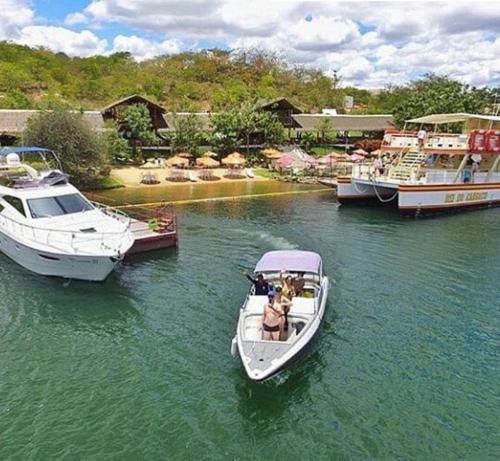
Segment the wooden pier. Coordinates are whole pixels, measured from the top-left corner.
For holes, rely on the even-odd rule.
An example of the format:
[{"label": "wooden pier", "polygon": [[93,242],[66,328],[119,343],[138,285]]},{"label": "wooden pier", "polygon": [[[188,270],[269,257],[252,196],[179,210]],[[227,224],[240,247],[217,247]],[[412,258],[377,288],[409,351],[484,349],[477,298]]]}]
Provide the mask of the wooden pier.
[{"label": "wooden pier", "polygon": [[176,246],[178,242],[176,216],[171,205],[164,204],[154,208],[144,208],[130,207],[127,213],[131,218],[130,228],[134,236],[135,241],[127,255],[142,253]]},{"label": "wooden pier", "polygon": [[127,255],[136,254],[176,246],[178,240],[176,226],[174,225],[172,229],[158,230],[152,230],[149,223],[135,219],[133,219],[130,227],[135,239],[134,244],[128,252]]}]

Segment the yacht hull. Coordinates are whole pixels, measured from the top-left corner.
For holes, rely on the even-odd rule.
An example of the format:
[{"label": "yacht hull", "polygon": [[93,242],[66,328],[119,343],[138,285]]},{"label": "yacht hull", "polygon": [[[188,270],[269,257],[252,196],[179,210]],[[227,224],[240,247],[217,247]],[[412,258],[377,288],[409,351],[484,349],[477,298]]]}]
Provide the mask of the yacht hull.
[{"label": "yacht hull", "polygon": [[69,255],[36,250],[17,241],[0,231],[0,251],[15,262],[26,269],[37,274],[47,276],[51,276],[89,281],[103,281],[114,269],[120,259],[107,256],[93,256]]},{"label": "yacht hull", "polygon": [[384,187],[379,185],[375,186],[371,184],[357,183],[354,179],[354,181],[349,177],[339,177],[337,180],[337,201],[342,204],[351,203],[362,203],[379,202],[379,199],[388,200],[393,197],[396,191],[392,188]]},{"label": "yacht hull", "polygon": [[401,185],[399,190],[398,205],[400,212],[405,215],[415,216],[436,214],[446,212],[454,212],[493,207],[500,206],[500,183],[471,183],[465,184],[437,184],[415,185]]}]

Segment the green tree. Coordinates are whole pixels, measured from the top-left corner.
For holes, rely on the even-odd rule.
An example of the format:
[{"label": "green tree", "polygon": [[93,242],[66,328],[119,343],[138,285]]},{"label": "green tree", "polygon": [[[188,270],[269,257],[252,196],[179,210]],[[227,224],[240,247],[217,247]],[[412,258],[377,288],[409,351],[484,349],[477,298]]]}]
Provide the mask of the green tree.
[{"label": "green tree", "polygon": [[72,181],[80,186],[91,186],[99,177],[108,175],[109,171],[100,138],[92,129],[79,113],[69,112],[62,109],[56,109],[51,111],[42,111],[31,117],[28,121],[23,136],[24,143],[28,145],[34,145],[51,149],[57,154],[65,172],[72,176]]},{"label": "green tree", "polygon": [[317,141],[315,134],[312,132],[305,132],[302,137],[301,142],[302,147],[307,151],[311,151],[312,147]]},{"label": "green tree", "polygon": [[203,141],[202,125],[200,119],[195,114],[179,115],[174,112],[173,121],[175,132],[171,135],[172,148],[174,152],[187,151],[196,157],[199,152],[199,146]]},{"label": "green tree", "polygon": [[30,107],[31,103],[29,99],[24,92],[17,89],[15,89],[10,92],[4,97],[0,99],[0,108],[11,109],[25,109]]},{"label": "green tree", "polygon": [[111,161],[117,158],[130,158],[131,154],[131,149],[128,142],[119,132],[117,125],[114,123],[108,123],[106,131],[103,132],[102,137],[103,145],[107,160]]},{"label": "green tree", "polygon": [[399,126],[403,126],[406,120],[434,113],[453,113],[458,112],[483,113],[487,107],[491,105],[491,92],[487,90],[474,88],[448,77],[432,74],[428,74],[422,79],[413,82],[408,85],[405,92],[406,96],[396,104],[393,111],[394,119]]},{"label": "green tree", "polygon": [[143,104],[132,104],[124,112],[123,118],[125,123],[124,134],[126,138],[130,140],[132,147],[132,157],[138,158],[137,145],[152,145],[156,144],[158,140],[153,130],[151,117],[147,106]]},{"label": "green tree", "polygon": [[211,143],[215,148],[218,151],[222,154],[234,151],[239,147],[240,141],[239,116],[238,111],[233,109],[229,111],[212,114],[210,119],[211,129]]},{"label": "green tree", "polygon": [[328,135],[332,130],[332,123],[330,118],[326,117],[324,117],[321,121],[318,126],[318,132],[320,133],[321,139],[324,143],[325,142],[328,136]]},{"label": "green tree", "polygon": [[284,138],[284,129],[282,125],[274,114],[262,110],[252,101],[246,101],[238,107],[233,108],[227,111],[215,114],[211,116],[212,136],[214,144],[224,153],[236,149],[243,141],[248,155],[250,151],[251,136],[256,133],[260,133],[264,136],[264,141],[270,144],[278,144],[282,142]]},{"label": "green tree", "polygon": [[265,143],[272,145],[278,145],[283,143],[285,139],[285,130],[282,124],[276,115],[272,113],[268,112],[261,113],[261,117],[259,129],[262,130],[263,135]]}]

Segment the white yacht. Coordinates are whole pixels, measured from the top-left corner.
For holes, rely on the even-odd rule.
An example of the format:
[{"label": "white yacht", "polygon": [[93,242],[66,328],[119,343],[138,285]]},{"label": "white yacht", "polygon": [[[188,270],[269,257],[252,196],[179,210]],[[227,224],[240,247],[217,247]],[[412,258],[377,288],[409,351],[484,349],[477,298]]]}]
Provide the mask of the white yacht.
[{"label": "white yacht", "polygon": [[[64,174],[54,153],[46,149],[33,147],[0,148],[0,251],[25,268],[37,274],[92,281],[101,281],[105,279],[133,245],[134,238],[130,228],[130,219],[126,216],[91,203],[73,186],[68,182],[68,176]],[[37,164],[49,165],[47,158],[51,155],[56,161],[60,169],[47,169],[39,171],[23,161],[25,157],[34,155],[37,159]]]},{"label": "white yacht", "polygon": [[264,254],[257,264],[254,271],[255,275],[262,274],[267,282],[274,287],[279,287],[281,283],[280,271],[285,267],[289,273],[303,273],[305,282],[303,293],[299,296],[293,297],[288,316],[288,323],[289,327],[284,338],[278,341],[262,339],[264,307],[268,301],[268,295],[256,295],[254,285],[240,311],[236,335],[232,342],[231,349],[233,356],[239,355],[249,379],[260,382],[269,379],[288,368],[307,351],[308,347],[318,332],[325,312],[329,285],[328,279],[323,273],[323,267],[321,257],[316,253],[307,251],[291,250],[289,251],[272,251]]}]

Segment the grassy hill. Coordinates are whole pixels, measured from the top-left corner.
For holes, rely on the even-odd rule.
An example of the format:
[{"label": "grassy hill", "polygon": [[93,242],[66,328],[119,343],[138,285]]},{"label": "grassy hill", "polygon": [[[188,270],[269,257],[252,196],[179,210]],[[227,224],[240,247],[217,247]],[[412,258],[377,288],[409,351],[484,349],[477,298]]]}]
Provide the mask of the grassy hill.
[{"label": "grassy hill", "polygon": [[356,93],[357,101],[368,102],[371,96],[367,91],[351,89],[339,89],[337,81],[330,78],[320,71],[290,65],[273,55],[257,51],[233,52],[218,50],[182,53],[141,62],[135,61],[130,53],[116,53],[109,56],[98,56],[86,58],[71,58],[62,53],[56,53],[43,49],[36,49],[0,41],[0,108],[38,108],[50,106],[57,102],[67,102],[72,108],[98,109],[123,96],[138,93],[149,97],[170,109],[181,110],[218,110],[252,97],[263,101],[284,95],[300,107],[312,111],[327,107],[341,107],[344,95]]}]

